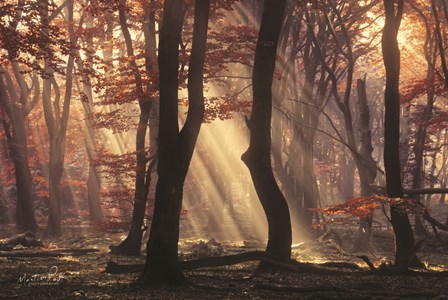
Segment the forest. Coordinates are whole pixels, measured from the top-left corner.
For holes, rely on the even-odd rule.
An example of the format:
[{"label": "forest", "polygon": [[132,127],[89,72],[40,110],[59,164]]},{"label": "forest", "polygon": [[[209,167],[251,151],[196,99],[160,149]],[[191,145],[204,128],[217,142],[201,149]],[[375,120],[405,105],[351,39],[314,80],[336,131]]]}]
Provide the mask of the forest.
[{"label": "forest", "polygon": [[448,0],[43,0],[1,0],[0,13],[0,299],[448,299]]}]

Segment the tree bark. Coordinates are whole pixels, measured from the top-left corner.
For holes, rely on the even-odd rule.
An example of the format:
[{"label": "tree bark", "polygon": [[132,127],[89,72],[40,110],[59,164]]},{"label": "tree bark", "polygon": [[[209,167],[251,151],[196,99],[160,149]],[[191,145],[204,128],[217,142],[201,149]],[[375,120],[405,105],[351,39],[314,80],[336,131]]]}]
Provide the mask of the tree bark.
[{"label": "tree bark", "polygon": [[[50,142],[49,165],[49,215],[47,223],[46,234],[50,236],[59,236],[62,234],[61,219],[61,183],[64,167],[66,137],[72,91],[74,62],[77,40],[74,29],[73,18],[74,11],[73,0],[68,1],[66,8],[67,18],[67,26],[71,47],[68,57],[65,72],[65,91],[62,104],[62,109],[59,107],[61,95],[58,84],[54,76],[54,71],[52,66],[50,44],[51,44],[49,7],[48,0],[39,0],[39,13],[41,20],[41,37],[43,41],[41,51],[46,54],[44,59],[43,92],[42,96],[44,111],[44,115]],[[54,88],[55,95],[52,101],[52,87]]]},{"label": "tree bark", "polygon": [[[100,221],[103,217],[103,213],[100,202],[101,177],[100,176],[98,167],[93,164],[93,162],[97,157],[97,150],[96,137],[98,133],[94,128],[90,118],[93,111],[93,92],[90,78],[84,70],[83,64],[79,61],[77,61],[77,66],[82,75],[82,92],[86,98],[86,101],[82,101],[82,105],[85,113],[84,132],[85,147],[89,161],[89,171],[87,181],[87,199],[89,210],[89,217],[90,221]],[[94,53],[93,48],[93,36],[87,35],[85,39],[86,46],[89,52],[86,59],[89,69],[93,69],[93,58],[91,53]],[[93,16],[86,16],[86,29],[93,29]]]},{"label": "tree bark", "polygon": [[[137,163],[133,211],[130,230],[126,239],[117,246],[111,246],[112,253],[128,255],[140,255],[141,241],[143,232],[142,228],[145,214],[148,195],[151,181],[151,177],[157,158],[154,156],[152,162],[148,164],[149,159],[146,153],[146,136],[148,129],[153,102],[148,95],[155,87],[148,83],[146,92],[144,91],[142,78],[135,59],[132,40],[127,23],[126,12],[126,0],[120,0],[119,5],[119,17],[121,29],[125,40],[127,54],[130,60],[130,68],[134,70],[133,74],[134,76],[136,91],[139,96],[139,104],[140,110],[139,123],[136,135],[136,159]],[[155,73],[155,43],[153,46],[151,41],[155,41],[155,17],[153,12],[148,12],[148,4],[145,7],[145,21],[143,25],[145,40],[145,62],[146,72],[149,79],[151,73]]]},{"label": "tree bark", "polygon": [[[5,119],[2,120],[3,125],[11,153],[15,168],[16,185],[17,191],[16,214],[16,224],[19,231],[32,231],[38,228],[34,215],[33,196],[33,185],[28,158],[28,149],[26,129],[26,118],[38,102],[40,94],[40,84],[36,75],[32,76],[32,86],[34,86],[34,94],[33,98],[30,97],[32,90],[28,85],[16,59],[17,51],[10,51],[7,46],[12,72],[15,78],[15,82],[13,81],[9,71],[2,68],[0,78],[0,106],[9,118],[9,122]],[[16,30],[23,12],[19,10],[9,28],[11,31]],[[8,84],[6,86],[3,80],[3,76]],[[21,91],[19,96],[16,86]],[[13,129],[11,134],[9,126]]]},{"label": "tree bark", "polygon": [[160,32],[159,53],[160,101],[159,148],[158,179],[156,189],[156,195],[153,219],[147,249],[147,257],[144,271],[140,278],[140,282],[146,284],[162,283],[169,284],[182,284],[185,279],[178,262],[179,223],[184,183],[204,115],[203,75],[208,24],[210,0],[195,1],[195,12],[192,47],[189,65],[188,78],[188,96],[189,102],[187,118],[181,131],[178,130],[178,84],[179,46],[181,39],[181,33],[185,11],[185,4],[183,0],[167,0],[164,2],[162,27]]},{"label": "tree bark", "polygon": [[[385,24],[383,29],[382,42],[382,48],[384,64],[386,71],[385,110],[384,139],[384,161],[386,177],[386,188],[387,196],[393,198],[404,198],[400,169],[399,143],[400,139],[400,101],[399,86],[400,64],[400,53],[398,45],[397,36],[400,25],[403,12],[404,0],[398,0],[397,11],[393,0],[384,0],[385,16]],[[390,205],[391,217],[391,221],[395,236],[395,266],[401,268],[407,268],[416,258],[414,251],[414,239],[412,230],[407,213],[397,205]]]},{"label": "tree bark", "polygon": [[[359,109],[360,113],[359,122],[361,133],[361,140],[359,152],[364,159],[358,164],[358,170],[361,187],[361,197],[371,196],[373,193],[371,186],[374,182],[377,170],[375,168],[376,163],[373,158],[372,154],[373,150],[371,132],[370,117],[365,80],[358,79],[357,83],[358,99]],[[366,251],[370,250],[370,245],[373,216],[373,210],[372,213],[368,216],[360,218],[360,224],[357,238],[354,244],[354,251]]]},{"label": "tree bark", "polygon": [[268,220],[268,242],[266,251],[280,259],[289,259],[291,254],[291,246],[292,238],[290,217],[286,200],[278,186],[272,170],[271,161],[271,141],[272,87],[273,75],[275,67],[276,51],[281,28],[286,1],[264,0],[263,13],[256,50],[253,74],[253,102],[251,119],[247,121],[250,132],[250,142],[248,150],[242,155],[242,159],[249,169],[255,188]]},{"label": "tree bark", "polygon": [[[12,98],[18,97],[8,97],[7,88],[1,75],[0,80],[0,105],[5,111],[8,116],[10,123],[3,119],[3,125],[11,153],[11,157],[14,163],[17,193],[16,212],[16,226],[19,231],[35,231],[38,227],[34,215],[33,194],[32,190],[33,184],[28,159],[28,149],[25,124],[25,118],[26,114],[18,103],[12,103]],[[11,86],[10,94],[15,92]],[[10,126],[12,129],[12,135],[10,131]]]},{"label": "tree bark", "polygon": [[[431,8],[434,16],[435,22],[435,31],[437,38],[437,43],[439,51],[442,71],[444,75],[445,83],[445,87],[448,88],[448,67],[446,59],[445,51],[446,49],[446,45],[444,45],[444,40],[442,35],[441,24],[437,7],[436,2],[436,0],[431,0]],[[445,15],[448,12],[446,8],[446,4],[445,0],[441,0],[444,10]],[[448,22],[448,16],[444,15],[446,16]]]}]

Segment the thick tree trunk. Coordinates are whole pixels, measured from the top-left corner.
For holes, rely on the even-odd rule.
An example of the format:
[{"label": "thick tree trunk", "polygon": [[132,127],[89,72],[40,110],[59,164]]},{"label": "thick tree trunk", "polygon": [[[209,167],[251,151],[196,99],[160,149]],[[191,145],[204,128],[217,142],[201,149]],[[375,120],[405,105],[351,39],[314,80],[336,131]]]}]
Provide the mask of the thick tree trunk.
[{"label": "thick tree trunk", "polygon": [[291,246],[292,238],[290,217],[286,200],[278,186],[272,170],[271,161],[271,140],[272,84],[275,62],[277,45],[282,24],[286,1],[265,0],[264,3],[263,12],[256,50],[253,74],[253,103],[251,119],[247,122],[250,130],[250,142],[248,150],[243,154],[242,159],[248,167],[257,193],[266,215],[268,222],[268,242],[266,251],[280,259],[289,259],[291,254]]},{"label": "thick tree trunk", "polygon": [[184,277],[178,263],[179,220],[182,203],[183,186],[204,115],[203,74],[207,34],[210,0],[195,1],[195,16],[192,47],[189,66],[188,79],[188,92],[189,104],[187,117],[184,126],[179,133],[178,128],[178,86],[179,44],[181,40],[181,33],[185,11],[185,4],[183,0],[165,0],[163,21],[160,33],[159,52],[160,108],[158,181],[156,188],[156,195],[153,219],[147,249],[147,258],[144,271],[140,278],[140,282],[148,284],[158,283],[179,284],[184,282]]},{"label": "thick tree trunk", "polygon": [[[2,77],[0,77],[0,104],[10,118],[10,124],[5,120],[3,120],[3,125],[9,146],[10,152],[14,163],[17,193],[16,212],[16,223],[18,231],[33,231],[38,228],[34,215],[32,184],[32,178],[28,161],[28,149],[25,124],[25,117],[20,105],[12,103],[12,99],[8,96],[4,82]],[[12,128],[12,136],[10,131],[9,124]],[[10,91],[12,94],[14,91]]]},{"label": "thick tree trunk", "polygon": [[[60,155],[54,152],[59,152],[56,150],[52,150],[56,147],[50,146],[50,153],[49,176],[49,214],[47,223],[46,234],[50,236],[59,236],[62,234],[61,219],[61,195],[62,197],[61,188],[61,180],[63,172],[63,160],[59,159]],[[52,145],[58,144],[57,142],[53,142]]]},{"label": "thick tree trunk", "polygon": [[33,187],[32,178],[28,161],[27,146],[25,130],[23,117],[22,120],[14,120],[12,143],[11,148],[13,161],[14,161],[17,192],[16,215],[17,230],[22,231],[33,231],[38,228],[34,215],[33,195],[32,188]]},{"label": "thick tree trunk", "polygon": [[[400,53],[397,40],[397,36],[403,12],[404,0],[399,0],[398,5],[397,12],[395,12],[395,5],[393,0],[384,0],[385,14],[385,22],[382,39],[382,46],[383,58],[386,71],[385,110],[384,139],[384,162],[386,177],[386,186],[387,196],[393,198],[403,198],[404,194],[402,184],[400,170],[399,141],[400,141],[400,101],[399,86],[400,64]],[[414,240],[412,228],[407,213],[401,209],[398,204],[390,204],[391,221],[395,236],[395,266],[401,268],[407,268],[411,262],[416,260],[414,248]]]}]

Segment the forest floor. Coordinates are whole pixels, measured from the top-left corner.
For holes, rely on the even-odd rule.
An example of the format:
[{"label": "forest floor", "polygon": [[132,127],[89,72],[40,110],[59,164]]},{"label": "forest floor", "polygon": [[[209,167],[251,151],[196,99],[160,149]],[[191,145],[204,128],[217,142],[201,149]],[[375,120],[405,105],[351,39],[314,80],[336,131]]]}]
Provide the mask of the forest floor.
[{"label": "forest floor", "polygon": [[[428,238],[418,253],[428,268],[427,272],[413,275],[381,275],[370,273],[364,262],[349,252],[350,247],[349,242],[354,233],[341,230],[332,232],[323,239],[310,241],[294,245],[293,256],[299,261],[316,263],[329,262],[346,262],[359,265],[361,269],[346,268],[339,266],[316,273],[281,271],[270,274],[253,274],[258,263],[252,262],[229,266],[206,268],[184,271],[185,275],[191,284],[177,287],[141,287],[133,284],[139,273],[110,274],[103,272],[109,260],[122,264],[144,263],[144,257],[136,258],[128,258],[109,255],[109,245],[118,243],[125,233],[100,234],[74,227],[67,231],[61,239],[51,241],[43,239],[44,248],[24,249],[17,248],[10,251],[0,251],[0,299],[448,299],[448,277],[427,273],[431,271],[448,271],[448,235],[442,233],[441,240]],[[262,249],[263,245],[254,241],[229,242],[219,241],[182,240],[180,244],[181,258],[195,258],[207,255],[226,255]],[[374,251],[365,254],[377,265],[393,258],[393,236],[389,230],[374,231],[373,238]],[[0,238],[10,237],[13,233],[13,228],[0,231]],[[95,249],[96,252],[84,252],[78,249]],[[333,232],[340,232],[332,238]],[[56,257],[51,253],[60,253]]]}]

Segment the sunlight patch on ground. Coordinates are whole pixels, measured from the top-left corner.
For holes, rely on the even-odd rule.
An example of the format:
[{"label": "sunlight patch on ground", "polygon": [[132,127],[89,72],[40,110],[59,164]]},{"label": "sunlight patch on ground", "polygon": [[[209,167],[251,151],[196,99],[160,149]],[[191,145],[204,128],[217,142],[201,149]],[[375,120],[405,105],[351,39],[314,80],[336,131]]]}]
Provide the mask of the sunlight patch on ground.
[{"label": "sunlight patch on ground", "polygon": [[437,272],[441,272],[448,271],[448,265],[432,265],[427,262],[424,262],[424,263],[426,267],[429,271]]},{"label": "sunlight patch on ground", "polygon": [[79,262],[79,258],[68,255],[66,255],[59,258],[59,260],[60,260],[68,262]]}]

